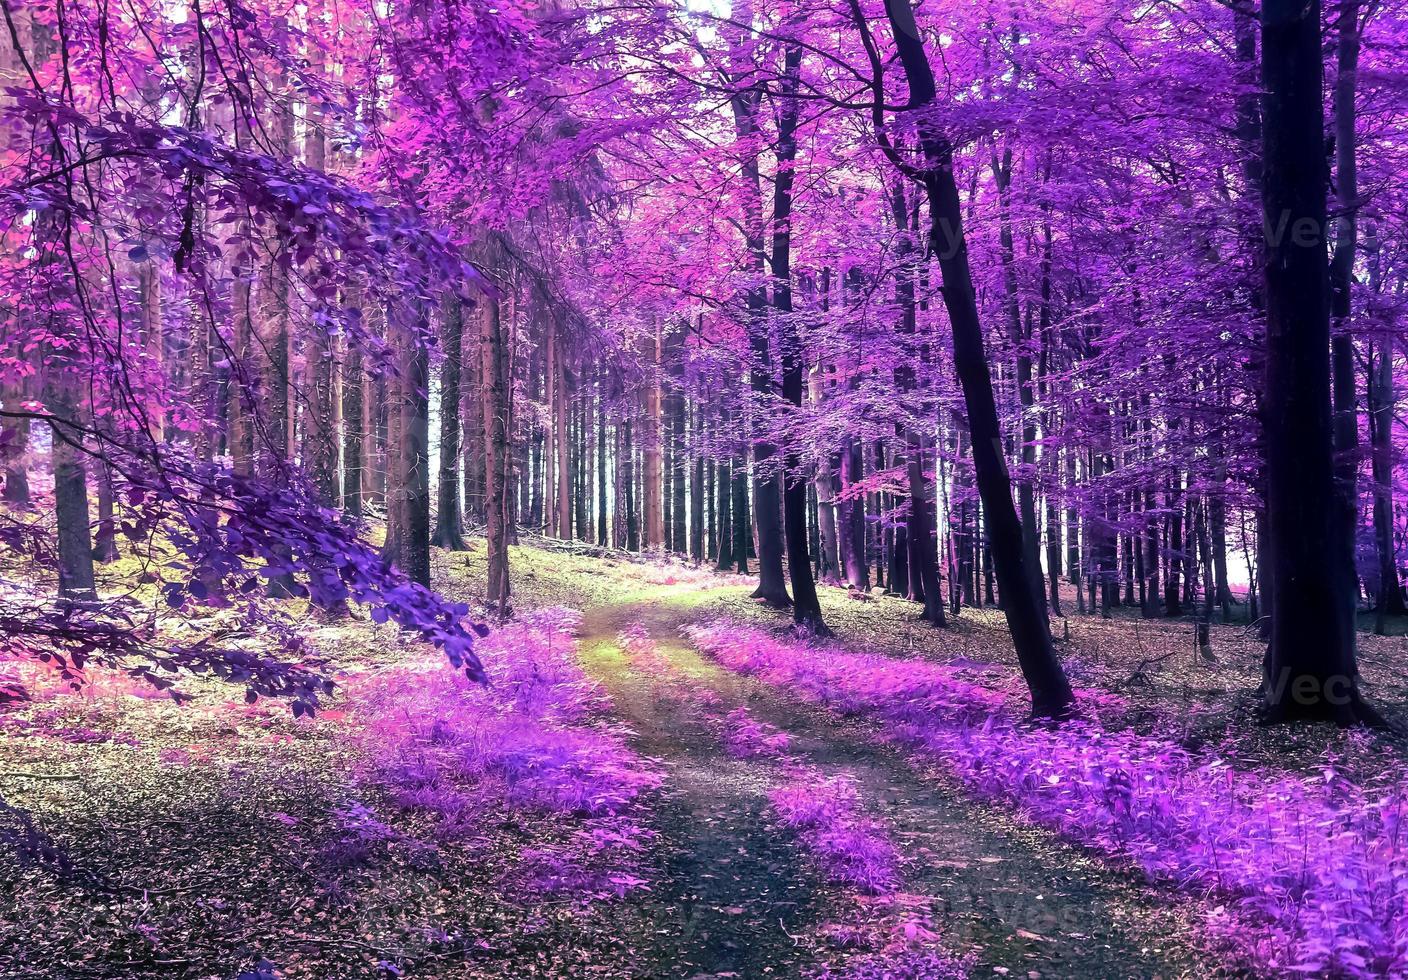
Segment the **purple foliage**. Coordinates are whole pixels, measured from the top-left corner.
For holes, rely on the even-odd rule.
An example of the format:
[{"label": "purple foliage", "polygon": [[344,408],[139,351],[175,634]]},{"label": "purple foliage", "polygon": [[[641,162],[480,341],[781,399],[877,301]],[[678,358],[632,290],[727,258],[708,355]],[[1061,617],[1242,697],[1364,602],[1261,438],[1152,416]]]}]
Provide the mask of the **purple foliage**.
[{"label": "purple foliage", "polygon": [[[484,675],[473,648],[480,627],[468,620],[469,609],[415,583],[361,538],[354,522],[319,504],[310,488],[291,474],[276,482],[239,476],[223,466],[185,457],[176,447],[162,447],[159,467],[141,455],[126,456],[119,442],[103,443],[120,465],[114,482],[129,502],[120,532],[136,543],[163,536],[181,555],[165,564],[161,592],[169,609],[239,607],[242,622],[276,630],[260,609],[266,577],[293,575],[292,593],[326,609],[351,600],[367,606],[374,623],[390,622],[441,649],[451,664],[478,680]],[[83,605],[37,598],[21,584],[0,581],[0,631],[7,639],[0,653],[48,664],[76,689],[82,687],[89,664],[120,671],[180,699],[173,684],[180,673],[208,674],[246,686],[249,700],[271,695],[292,700],[294,715],[312,714],[320,696],[333,687],[298,635],[287,629],[279,633],[280,656],[268,655],[219,633],[180,643],[165,628],[149,602],[126,596]],[[22,687],[12,692],[7,678],[8,700],[26,694]]]},{"label": "purple foliage", "polygon": [[1043,728],[1025,723],[994,694],[935,664],[812,648],[722,620],[690,632],[697,645],[724,666],[798,692],[808,699],[883,723],[882,735],[942,761],[982,796],[1016,803],[1031,819],[1108,855],[1131,861],[1150,876],[1202,894],[1224,895],[1231,909],[1215,908],[1210,921],[1259,966],[1277,971],[1352,976],[1402,975],[1408,968],[1408,849],[1399,841],[1408,790],[1403,782],[1381,787],[1360,786],[1327,766],[1318,778],[1241,771],[1213,753],[1190,753],[1170,739],[1108,729],[1088,721]]},{"label": "purple foliage", "polygon": [[895,951],[880,951],[852,958],[839,967],[825,967],[808,975],[809,980],[967,980],[972,965],[967,961],[960,961],[941,949],[920,948]]},{"label": "purple foliage", "polygon": [[883,894],[893,891],[899,883],[898,854],[883,825],[866,814],[854,781],[844,776],[828,777],[813,767],[796,764],[787,767],[784,777],[787,781],[768,792],[769,800],[782,822],[799,833],[805,846],[816,858],[832,879],[848,884],[867,894]]},{"label": "purple foliage", "polygon": [[729,713],[724,719],[722,736],[726,751],[735,758],[778,758],[786,755],[791,743],[788,734],[766,723],[753,718],[746,707],[741,707]]},{"label": "purple foliage", "polygon": [[628,746],[625,732],[611,726],[601,715],[610,702],[577,663],[575,637],[580,615],[567,609],[548,609],[497,630],[481,643],[490,683],[484,687],[445,669],[432,657],[423,657],[347,681],[363,741],[372,761],[366,778],[387,788],[398,805],[437,815],[443,836],[459,835],[474,815],[493,806],[572,817],[580,821],[564,843],[535,847],[522,852],[521,884],[536,891],[565,891],[585,897],[624,894],[644,885],[637,865],[654,833],[641,821],[639,797],[661,785],[659,769]]}]

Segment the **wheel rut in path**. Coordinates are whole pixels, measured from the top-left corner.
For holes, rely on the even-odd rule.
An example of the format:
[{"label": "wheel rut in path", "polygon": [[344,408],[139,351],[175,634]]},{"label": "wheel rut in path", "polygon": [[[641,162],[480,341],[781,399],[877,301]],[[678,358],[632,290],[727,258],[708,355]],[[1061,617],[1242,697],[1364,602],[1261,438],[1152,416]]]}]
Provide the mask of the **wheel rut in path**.
[{"label": "wheel rut in path", "polygon": [[945,943],[954,951],[977,950],[976,976],[1102,978],[1231,976],[1196,935],[1197,908],[1180,894],[1140,884],[1135,872],[1120,872],[991,806],[972,801],[937,772],[923,773],[899,752],[870,738],[865,723],[837,717],[724,670],[700,656],[678,632],[690,612],[674,589],[662,588],[656,601],[590,608],[585,614],[582,649],[586,668],[604,684],[619,714],[637,731],[639,749],[664,761],[668,775],[660,822],[667,858],[654,897],[655,934],[647,955],[652,977],[798,976],[813,954],[791,938],[826,920],[828,888],[805,856],[779,832],[767,813],[766,766],[724,755],[716,735],[689,709],[663,694],[664,679],[634,671],[617,643],[616,632],[631,623],[642,624],[671,664],[723,698],[723,711],[746,703],[752,715],[790,733],[795,754],[829,774],[853,777],[874,813],[884,820],[904,858],[905,891],[931,896]]},{"label": "wheel rut in path", "polygon": [[731,759],[701,720],[664,697],[659,678],[644,677],[632,671],[615,634],[638,617],[640,606],[591,608],[585,615],[581,648],[585,668],[604,684],[616,711],[636,731],[635,747],[665,764],[666,780],[657,809],[664,856],[662,874],[646,904],[653,931],[645,946],[644,978],[798,977],[810,956],[793,938],[818,922],[826,884],[800,851],[767,820],[767,774],[762,765]]}]

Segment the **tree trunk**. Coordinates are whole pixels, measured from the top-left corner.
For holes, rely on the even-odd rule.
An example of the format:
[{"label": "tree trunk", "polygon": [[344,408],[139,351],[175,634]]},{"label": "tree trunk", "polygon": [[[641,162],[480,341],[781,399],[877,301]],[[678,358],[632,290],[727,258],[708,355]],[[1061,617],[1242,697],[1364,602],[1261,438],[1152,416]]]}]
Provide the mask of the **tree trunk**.
[{"label": "tree trunk", "polygon": [[[731,506],[733,494],[733,481],[731,464],[720,459],[715,465],[716,479],[716,509],[717,535],[716,568],[720,571],[732,571],[734,564],[734,533]],[[721,417],[721,428],[726,430],[728,419],[726,411]]]},{"label": "tree trunk", "polygon": [[93,553],[83,438],[75,424],[78,419],[77,400],[74,396],[75,379],[63,376],[69,369],[62,356],[51,356],[45,370],[51,373],[46,382],[48,410],[58,421],[51,424],[59,597],[69,600],[91,600],[96,598]]},{"label": "tree trunk", "polygon": [[482,301],[480,320],[481,433],[484,447],[486,530],[488,561],[486,596],[489,603],[496,606],[501,617],[509,612],[510,587],[508,548],[511,492],[509,485],[510,462],[509,420],[510,379],[508,375],[508,345],[505,339],[500,299],[487,295]]},{"label": "tree trunk", "polygon": [[623,424],[623,448],[619,461],[621,486],[624,490],[625,526],[625,547],[630,551],[640,551],[639,523],[636,506],[634,460],[635,449],[632,438],[632,422],[628,417]]},{"label": "tree trunk", "polygon": [[116,541],[115,498],[113,482],[113,468],[107,461],[100,459],[96,461],[98,487],[98,518],[93,550],[93,557],[96,562],[107,564],[120,557]]},{"label": "tree trunk", "polygon": [[703,434],[703,417],[702,406],[696,403],[692,411],[691,427],[693,442],[693,456],[690,492],[690,555],[695,564],[701,564],[705,557],[705,505],[709,495],[706,485],[705,461],[702,450]]},{"label": "tree trunk", "polygon": [[1338,21],[1337,71],[1333,102],[1336,161],[1335,182],[1338,200],[1334,255],[1328,271],[1330,293],[1334,471],[1338,526],[1335,537],[1338,550],[1326,559],[1338,561],[1353,584],[1349,614],[1341,624],[1348,632],[1341,644],[1354,648],[1358,586],[1357,560],[1359,447],[1355,354],[1351,332],[1352,297],[1351,290],[1357,245],[1358,188],[1357,184],[1356,109],[1355,102],[1360,44],[1360,0],[1344,0],[1340,6]]},{"label": "tree trunk", "polygon": [[[346,513],[359,520],[364,515],[364,453],[369,425],[369,402],[360,346],[356,338],[349,338],[342,366],[342,414],[345,426],[342,457],[343,473],[343,506]],[[363,300],[359,293],[352,301],[359,310]]]},{"label": "tree trunk", "polygon": [[680,555],[688,552],[687,489],[688,456],[685,440],[685,416],[686,408],[684,394],[677,389],[671,392],[671,456],[672,468],[671,481],[673,526],[672,530],[671,549]]},{"label": "tree trunk", "polygon": [[649,427],[643,447],[645,458],[644,472],[645,548],[653,550],[666,547],[663,508],[663,471],[662,457],[664,433],[662,422],[662,396],[660,372],[662,354],[660,329],[657,324],[653,341],[654,378],[645,394],[647,419]]},{"label": "tree trunk", "polygon": [[[4,502],[19,508],[28,508],[30,504],[30,490],[28,468],[28,459],[31,425],[30,418],[6,418],[0,425],[0,445],[5,459],[3,497]],[[23,384],[15,383],[0,388],[0,400],[6,410],[17,410],[24,397]]]},{"label": "tree trunk", "polygon": [[[780,347],[783,398],[799,411],[804,398],[806,365],[801,334],[793,315],[791,273],[791,217],[796,145],[795,134],[801,106],[796,96],[802,53],[801,45],[789,44],[785,49],[777,145],[777,171],[774,181],[772,232],[772,290]],[[813,577],[807,531],[807,480],[802,471],[802,458],[793,441],[786,450],[783,497],[785,539],[788,571],[792,587],[794,624],[819,635],[831,635],[824,622]]]},{"label": "tree trunk", "polygon": [[596,542],[599,547],[605,547],[608,542],[608,519],[607,504],[608,482],[607,478],[608,446],[606,403],[604,388],[604,372],[599,369],[597,379],[597,423],[596,428],[597,450],[597,517]]},{"label": "tree trunk", "polygon": [[566,369],[564,363],[564,345],[560,330],[556,326],[555,311],[548,311],[549,323],[549,352],[552,375],[554,444],[556,448],[555,467],[556,478],[554,532],[560,539],[571,540],[573,517],[571,479],[572,472],[569,455],[570,425],[569,418],[569,396]]},{"label": "tree trunk", "polygon": [[465,551],[461,510],[461,497],[458,479],[461,450],[461,420],[460,416],[464,326],[462,301],[451,295],[442,303],[441,320],[441,344],[444,358],[441,369],[440,400],[440,450],[437,485],[437,509],[435,530],[430,544],[452,551]]},{"label": "tree trunk", "polygon": [[1394,512],[1392,486],[1393,454],[1392,431],[1395,404],[1392,347],[1388,341],[1380,344],[1377,360],[1370,351],[1369,391],[1370,427],[1372,450],[1371,466],[1374,484],[1374,531],[1379,580],[1376,595],[1376,632],[1382,635],[1386,632],[1385,617],[1408,615],[1408,608],[1398,573],[1394,535]]},{"label": "tree trunk", "polygon": [[[748,274],[756,284],[748,289],[746,297],[746,324],[751,358],[749,368],[750,384],[760,411],[773,392],[772,361],[767,324],[767,297],[764,282],[766,261],[763,226],[761,180],[756,149],[742,159]],[[792,604],[786,588],[782,557],[784,548],[779,479],[772,461],[777,449],[766,439],[753,439],[753,519],[756,524],[759,585],[751,596],[782,609]],[[760,93],[756,88],[747,88],[733,95],[731,104],[740,145],[755,148],[760,142],[761,133],[758,121]],[[735,505],[735,523],[739,509]]]},{"label": "tree trunk", "polygon": [[[1074,697],[1052,645],[1035,570],[1027,560],[1022,527],[1013,504],[1000,426],[968,258],[951,143],[938,129],[932,113],[937,98],[934,77],[908,0],[886,0],[886,8],[901,62],[909,83],[909,109],[918,110],[918,143],[925,162],[922,180],[929,200],[930,246],[937,255],[943,279],[942,293],[952,329],[954,365],[962,389],[972,440],[975,471],[1006,619],[1022,671],[1031,693],[1034,715],[1059,716],[1068,713]],[[858,0],[852,0],[858,21],[862,21]]]},{"label": "tree trunk", "polygon": [[394,484],[390,495],[395,502],[388,528],[386,554],[411,580],[429,588],[430,581],[430,504],[428,447],[429,437],[429,356],[423,342],[409,330],[401,330],[398,354],[397,396],[392,409],[397,418],[397,433],[392,445],[394,457]]},{"label": "tree trunk", "polygon": [[1272,582],[1271,639],[1266,662],[1264,693],[1267,720],[1330,719],[1342,724],[1378,719],[1360,700],[1351,609],[1355,585],[1342,559],[1341,523],[1335,486],[1329,353],[1330,344],[1322,90],[1321,8],[1318,0],[1265,0],[1262,7],[1262,59],[1264,155],[1263,198],[1267,242],[1265,270],[1267,317],[1265,400],[1266,505]]},{"label": "tree trunk", "polygon": [[847,490],[863,480],[863,451],[860,441],[847,435],[842,444],[840,475],[843,492],[837,503],[839,560],[847,585],[863,592],[870,590],[869,573],[865,547],[864,493]]},{"label": "tree trunk", "polygon": [[738,573],[745,575],[749,573],[748,563],[752,530],[749,509],[750,496],[749,491],[747,465],[741,456],[734,461],[732,469],[732,519],[733,537],[732,552],[735,568]]}]

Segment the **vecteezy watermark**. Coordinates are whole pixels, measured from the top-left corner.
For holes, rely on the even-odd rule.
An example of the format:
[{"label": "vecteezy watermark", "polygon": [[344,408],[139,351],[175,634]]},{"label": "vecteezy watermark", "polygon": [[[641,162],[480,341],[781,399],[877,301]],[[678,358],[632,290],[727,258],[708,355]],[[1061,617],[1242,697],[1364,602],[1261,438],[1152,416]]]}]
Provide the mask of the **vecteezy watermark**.
[{"label": "vecteezy watermark", "polygon": [[1275,704],[1282,702],[1289,688],[1290,699],[1298,705],[1311,706],[1322,704],[1338,707],[1349,705],[1355,701],[1359,682],[1358,675],[1333,674],[1323,677],[1312,674],[1295,672],[1291,667],[1281,668],[1276,676],[1267,678],[1264,689],[1268,702]]},{"label": "vecteezy watermark", "polygon": [[[1323,219],[1306,216],[1294,217],[1292,210],[1284,209],[1272,216],[1260,209],[1224,207],[1127,221],[1104,231],[1120,230],[1147,243],[1159,252],[1188,254],[1207,253],[1212,257],[1231,248],[1242,247],[1259,237],[1261,246],[1274,250],[1288,243],[1297,249],[1324,249],[1331,242],[1342,215],[1332,214]],[[966,247],[962,223],[941,217],[930,228],[929,244],[932,254],[940,260],[953,259]],[[1359,233],[1358,248],[1367,255],[1377,251],[1380,244],[1375,220],[1368,218]]]}]

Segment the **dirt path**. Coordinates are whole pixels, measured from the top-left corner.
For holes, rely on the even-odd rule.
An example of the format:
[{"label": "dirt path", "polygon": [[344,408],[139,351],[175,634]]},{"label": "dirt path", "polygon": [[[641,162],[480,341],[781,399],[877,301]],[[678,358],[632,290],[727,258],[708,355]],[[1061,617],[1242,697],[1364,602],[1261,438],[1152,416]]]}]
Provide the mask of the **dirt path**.
[{"label": "dirt path", "polygon": [[768,825],[766,818],[766,779],[762,767],[729,758],[698,717],[684,715],[665,697],[657,679],[632,672],[615,636],[618,630],[642,616],[643,606],[626,605],[589,610],[583,623],[582,654],[585,665],[605,684],[617,711],[635,729],[637,748],[667,765],[667,780],[659,809],[664,859],[663,878],[649,903],[655,933],[645,963],[650,977],[787,977],[799,974],[805,953],[789,936],[803,932],[816,920],[823,883],[797,849]]},{"label": "dirt path", "polygon": [[664,761],[669,775],[660,815],[666,865],[650,911],[656,932],[647,952],[648,977],[798,977],[813,955],[793,939],[825,920],[834,893],[766,816],[765,766],[727,757],[701,719],[665,695],[664,680],[632,671],[615,635],[632,621],[644,625],[671,664],[722,696],[726,709],[746,702],[752,714],[791,733],[797,754],[828,773],[855,777],[890,828],[905,857],[906,890],[934,897],[944,935],[954,950],[977,949],[981,960],[973,975],[1088,978],[1217,976],[1219,965],[1195,946],[1194,909],[1179,896],[1147,888],[995,810],[969,801],[938,774],[918,772],[910,761],[869,737],[861,724],[842,721],[708,663],[681,638],[678,627],[690,617],[688,590],[661,587],[653,601],[588,608],[583,626],[583,662],[608,690],[619,712],[637,732],[641,750]]}]

